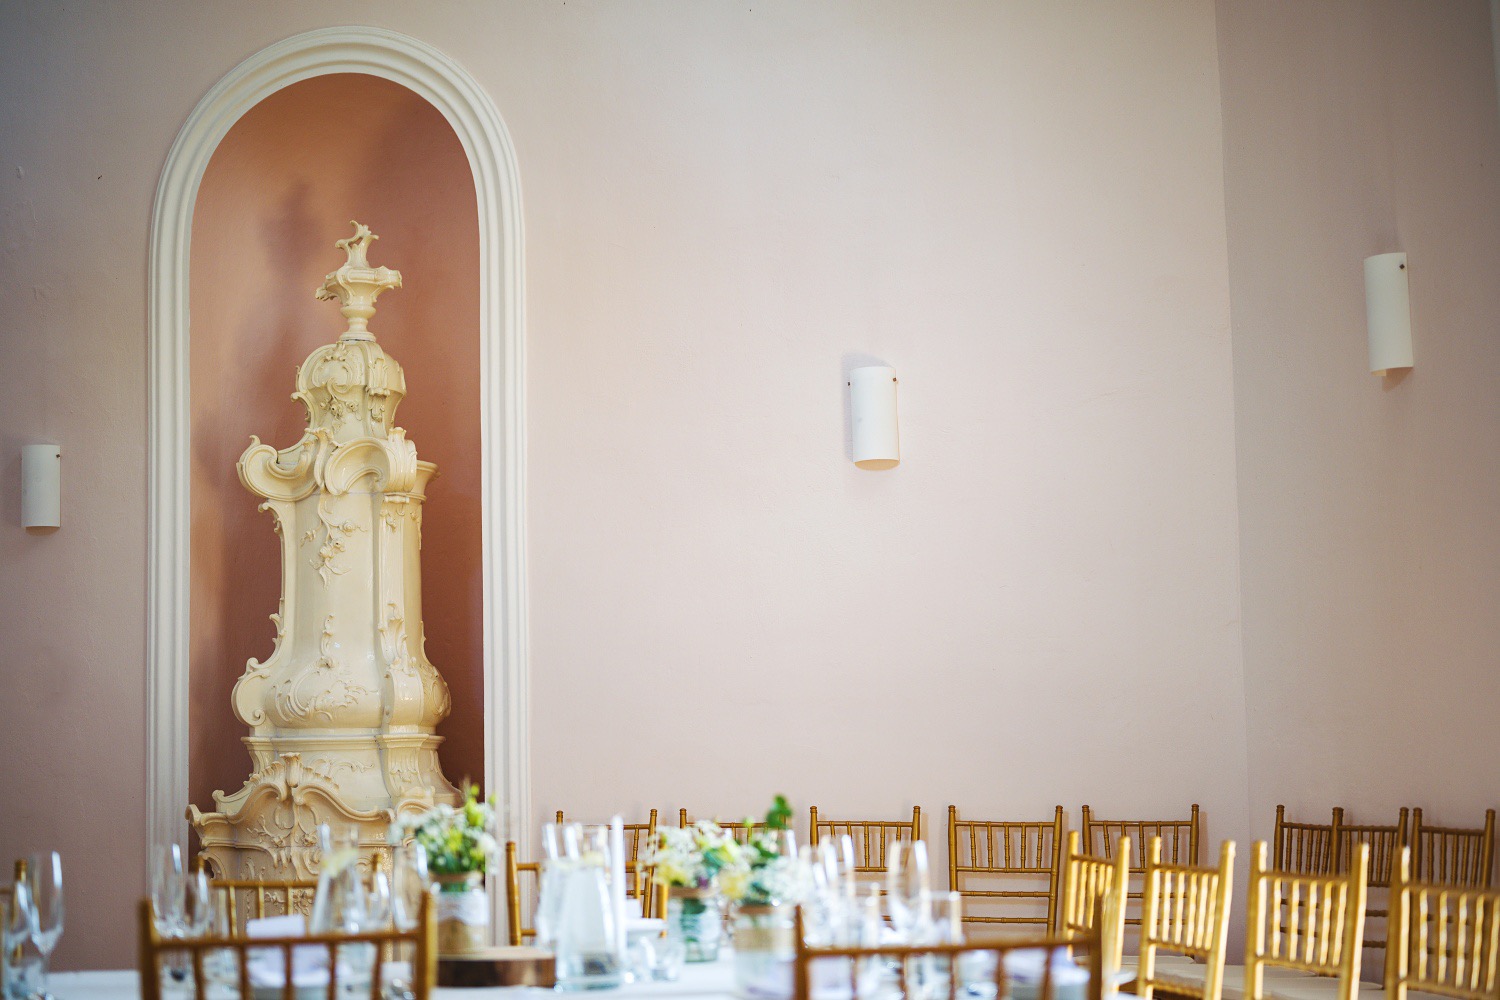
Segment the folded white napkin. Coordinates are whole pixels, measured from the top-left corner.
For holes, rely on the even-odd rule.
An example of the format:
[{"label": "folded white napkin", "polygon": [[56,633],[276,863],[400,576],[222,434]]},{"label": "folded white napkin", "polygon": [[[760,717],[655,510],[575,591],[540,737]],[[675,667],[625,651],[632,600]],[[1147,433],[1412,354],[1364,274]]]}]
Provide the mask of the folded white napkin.
[{"label": "folded white napkin", "polygon": [[[292,958],[292,982],[294,987],[326,986],[328,982],[328,953],[326,948],[312,945],[294,947]],[[253,949],[249,954],[248,966],[252,984],[257,987],[279,987],[285,984],[285,961],[281,949]],[[253,939],[299,937],[306,936],[307,930],[305,917],[293,914],[284,916],[253,918],[246,922],[245,932],[247,937]]]},{"label": "folded white napkin", "polygon": [[[1048,961],[1049,950],[1040,948],[1012,951],[1005,954],[1005,966],[1007,975],[1018,984],[1041,984]],[[1089,977],[1088,970],[1077,965],[1069,957],[1064,949],[1051,949],[1052,984],[1057,988],[1086,984]]]}]

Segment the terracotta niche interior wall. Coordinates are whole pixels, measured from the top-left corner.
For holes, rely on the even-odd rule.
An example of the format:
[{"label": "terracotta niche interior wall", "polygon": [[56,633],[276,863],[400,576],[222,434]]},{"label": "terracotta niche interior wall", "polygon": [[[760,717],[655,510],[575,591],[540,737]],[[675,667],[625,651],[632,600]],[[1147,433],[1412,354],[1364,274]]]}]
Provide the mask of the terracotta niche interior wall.
[{"label": "terracotta niche interior wall", "polygon": [[237,789],[248,774],[248,757],[239,740],[247,731],[230,710],[230,692],[248,659],[270,656],[279,588],[279,551],[270,520],[238,480],[235,464],[252,434],[279,448],[293,444],[304,428],[303,407],[291,400],[295,369],[312,349],[336,338],[345,326],[335,304],[315,301],[314,289],[344,258],[332,242],[353,232],[348,220],[359,219],[380,236],[370,260],[401,270],[406,287],[382,295],[370,329],[406,371],[408,395],[397,414],[422,459],[437,463],[440,475],[429,488],[423,527],[424,613],[428,654],[452,687],[454,711],[443,727],[442,765],[450,779],[483,778],[481,507],[478,355],[478,241],[475,193],[470,168],[458,138],[437,110],[405,88],[373,77],[348,74],[320,77],[285,88],[256,106],[225,136],[206,173],[194,211],[191,270],[192,462],[191,799],[210,809],[212,791]]}]

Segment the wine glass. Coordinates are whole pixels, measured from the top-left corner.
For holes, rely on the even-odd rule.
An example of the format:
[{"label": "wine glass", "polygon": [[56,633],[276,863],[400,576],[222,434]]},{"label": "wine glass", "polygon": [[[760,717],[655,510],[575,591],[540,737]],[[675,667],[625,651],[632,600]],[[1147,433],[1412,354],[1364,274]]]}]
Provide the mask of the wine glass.
[{"label": "wine glass", "polygon": [[179,844],[158,845],[151,855],[150,889],[153,912],[157,934],[164,938],[174,937],[181,933],[185,900],[184,893],[182,853]]},{"label": "wine glass", "polygon": [[180,877],[181,891],[181,908],[180,925],[183,935],[191,937],[206,936],[215,930],[215,908],[212,887],[204,869],[200,867],[194,871]]},{"label": "wine glass", "polygon": [[48,988],[49,959],[63,931],[64,919],[62,867],[59,852],[53,851],[34,856],[31,860],[29,872],[30,881],[31,907],[34,916],[31,926],[31,940],[41,955],[41,980],[37,998],[41,1000],[52,1000]]},{"label": "wine glass", "polygon": [[429,888],[429,874],[425,849],[419,842],[395,846],[392,855],[391,891],[391,911],[394,925],[398,930],[407,931],[416,928]]},{"label": "wine glass", "polygon": [[923,840],[894,842],[888,847],[886,887],[891,924],[900,942],[912,943],[915,935],[928,929],[931,922],[931,886],[926,845]]},{"label": "wine glass", "polygon": [[388,930],[392,925],[394,910],[394,901],[390,879],[382,868],[377,867],[370,876],[365,898],[364,915],[361,925],[361,930]]},{"label": "wine glass", "polygon": [[32,935],[32,924],[35,914],[28,882],[24,877],[15,882],[11,904],[3,915],[3,921],[0,925],[0,966],[2,966],[8,994],[12,996],[26,996],[29,992],[24,981],[25,968],[20,959],[21,948]]},{"label": "wine glass", "polygon": [[[419,842],[398,845],[393,848],[390,896],[390,912],[393,925],[398,931],[411,931],[417,926],[429,889],[429,875],[425,848]],[[411,961],[396,961],[387,966],[390,987],[387,995],[390,1000],[415,1000]]]}]

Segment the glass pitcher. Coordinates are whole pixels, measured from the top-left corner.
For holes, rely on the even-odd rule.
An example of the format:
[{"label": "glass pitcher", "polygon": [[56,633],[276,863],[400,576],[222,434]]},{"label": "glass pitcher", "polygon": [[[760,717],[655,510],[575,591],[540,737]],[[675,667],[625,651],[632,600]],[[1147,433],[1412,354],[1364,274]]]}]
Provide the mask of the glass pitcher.
[{"label": "glass pitcher", "polygon": [[623,927],[612,875],[614,854],[619,848],[608,827],[591,827],[567,831],[567,858],[557,868],[548,890],[556,895],[556,974],[558,990],[572,991],[620,987],[626,980]]}]

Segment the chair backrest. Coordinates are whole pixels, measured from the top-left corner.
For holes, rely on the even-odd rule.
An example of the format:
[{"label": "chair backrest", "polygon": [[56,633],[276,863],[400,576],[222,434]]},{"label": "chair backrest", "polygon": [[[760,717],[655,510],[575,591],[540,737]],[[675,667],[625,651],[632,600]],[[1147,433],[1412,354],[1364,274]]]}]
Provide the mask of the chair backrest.
[{"label": "chair backrest", "polygon": [[1408,841],[1409,809],[1401,807],[1397,823],[1392,825],[1350,823],[1341,816],[1336,833],[1335,871],[1344,871],[1352,855],[1354,845],[1364,843],[1370,846],[1368,886],[1372,888],[1389,888],[1397,853]]},{"label": "chair backrest", "polygon": [[[733,836],[735,840],[742,844],[748,844],[752,835],[765,824],[754,820],[732,821],[715,820],[718,826]],[[685,829],[697,821],[690,818],[687,810],[683,807],[679,812],[679,827]]]},{"label": "chair backrest", "polygon": [[[435,990],[437,948],[433,898],[427,896],[415,926],[408,930],[390,929],[349,934],[313,935],[296,937],[250,938],[242,936],[160,937],[150,898],[141,901],[138,913],[138,966],[141,1000],[162,1000],[163,957],[176,956],[191,973],[189,989],[196,1000],[227,995],[247,1000],[268,994],[286,998],[302,993],[292,985],[293,956],[303,948],[327,949],[329,982],[316,988],[320,996],[348,996],[353,984],[339,982],[340,974],[347,975],[349,963],[338,962],[339,950],[364,945],[373,946],[378,960],[370,964],[369,1000],[383,1000],[387,989],[384,959],[410,948],[412,973],[408,992],[418,1000],[426,1000]],[[254,986],[251,974],[251,955],[276,954],[284,987]],[[170,992],[179,997],[184,987],[175,983]],[[218,967],[218,977],[210,971],[210,965]]]},{"label": "chair backrest", "polygon": [[1232,840],[1223,841],[1218,867],[1204,867],[1166,863],[1161,860],[1161,843],[1154,838],[1147,852],[1147,867],[1144,875],[1140,946],[1135,993],[1144,1000],[1150,1000],[1158,987],[1175,995],[1182,995],[1185,988],[1180,982],[1155,980],[1157,950],[1162,949],[1199,960],[1205,965],[1201,992],[1192,994],[1202,1000],[1220,1000],[1228,944],[1235,844]]},{"label": "chair backrest", "polygon": [[506,904],[508,941],[511,946],[521,946],[524,941],[534,939],[536,935],[535,927],[526,923],[523,915],[527,912],[534,913],[534,905],[523,905],[521,878],[522,874],[528,875],[532,883],[526,898],[534,901],[539,893],[541,866],[536,862],[519,862],[517,854],[517,847],[514,841],[508,841],[505,846],[505,872],[507,897]]},{"label": "chair backrest", "polygon": [[[836,992],[853,1000],[867,995],[892,996],[886,973],[888,966],[897,970],[897,996],[914,996],[907,974],[925,966],[925,958],[945,958],[953,970],[969,967],[965,956],[981,953],[992,956],[994,997],[1015,996],[1008,983],[1006,958],[1015,952],[1041,950],[1049,954],[1042,966],[1044,976],[1031,994],[1037,1000],[1056,1000],[1051,952],[1076,944],[1086,948],[1089,956],[1089,982],[1084,996],[1089,1000],[1102,1000],[1106,975],[1101,964],[1102,949],[1098,930],[1106,921],[1102,918],[1091,921],[1095,928],[1081,938],[1067,939],[1055,934],[987,939],[972,938],[960,943],[912,945],[836,946],[809,946],[806,941],[801,907],[795,911],[793,926],[792,1000],[812,1000],[815,994],[821,996]],[[946,990],[948,1000],[964,995],[964,986],[959,975],[949,975]],[[831,983],[827,972],[840,979]],[[822,962],[822,975],[817,970]]]},{"label": "chair backrest", "polygon": [[[649,811],[648,821],[643,823],[622,823],[626,852],[626,894],[628,898],[640,900],[643,913],[648,915],[653,912],[653,893],[652,866],[642,863],[641,857],[643,852],[657,844],[658,810],[654,808]],[[559,809],[556,813],[556,822],[560,825],[566,822],[563,811]]]},{"label": "chair backrest", "polygon": [[1336,871],[1337,853],[1343,819],[1343,807],[1333,807],[1331,822],[1326,824],[1291,821],[1285,819],[1285,805],[1277,804],[1272,865],[1278,871],[1318,875],[1332,874]]},{"label": "chair backrest", "polygon": [[[963,920],[970,923],[981,923],[1037,925],[1049,933],[1056,925],[1059,859],[1063,844],[1064,807],[1058,805],[1051,821],[959,820],[956,806],[948,806],[948,838],[949,890],[961,893],[965,900]],[[1021,913],[976,913],[970,903],[1007,908],[1014,905]],[[1004,889],[995,887],[1003,880],[1013,876],[1030,888]]]},{"label": "chair backrest", "polygon": [[318,884],[317,880],[264,880],[215,878],[209,883],[223,912],[229,916],[229,935],[235,937],[243,935],[246,920],[297,913],[310,914]]},{"label": "chair backrest", "polygon": [[1492,886],[1495,842],[1495,809],[1487,809],[1484,822],[1480,828],[1453,828],[1425,824],[1422,808],[1413,810],[1412,845],[1412,874],[1416,881],[1474,888],[1488,888]]},{"label": "chair backrest", "polygon": [[1386,993],[1389,1000],[1407,1000],[1408,990],[1464,1000],[1500,1000],[1500,891],[1488,888],[1458,887],[1413,879],[1412,852],[1403,847],[1397,859],[1390,898],[1390,943],[1386,963]]},{"label": "chair backrest", "polygon": [[1395,825],[1349,823],[1345,817],[1337,829],[1335,870],[1344,871],[1352,855],[1354,845],[1362,843],[1368,845],[1370,858],[1367,885],[1366,921],[1364,931],[1364,947],[1378,949],[1386,948],[1388,930],[1385,922],[1388,914],[1387,896],[1398,851],[1408,843],[1409,809],[1402,807]]},{"label": "chair backrest", "polygon": [[1366,903],[1366,883],[1369,864],[1369,845],[1359,842],[1352,850],[1347,872],[1328,874],[1287,873],[1268,866],[1268,844],[1257,840],[1251,855],[1245,965],[1245,995],[1248,1000],[1264,1000],[1265,968],[1274,967],[1337,978],[1337,1000],[1353,1000],[1358,988]]},{"label": "chair backrest", "polygon": [[[1088,805],[1082,806],[1082,842],[1084,852],[1109,859],[1116,843],[1126,837],[1135,848],[1135,854],[1127,858],[1130,874],[1140,876],[1145,870],[1147,845],[1152,837],[1161,838],[1164,858],[1172,864],[1199,865],[1200,808],[1198,804],[1193,803],[1188,818],[1173,820],[1142,820],[1098,819]],[[1126,895],[1129,900],[1139,900],[1142,896],[1140,888],[1131,887]],[[1139,924],[1139,917],[1131,916],[1126,919],[1127,924]]]},{"label": "chair backrest", "polygon": [[1199,858],[1200,807],[1194,802],[1187,819],[1140,820],[1099,819],[1088,804],[1082,807],[1082,842],[1085,852],[1110,859],[1115,844],[1127,836],[1136,849],[1136,854],[1129,859],[1129,870],[1137,875],[1145,871],[1147,845],[1152,837],[1161,838],[1164,859],[1175,864],[1198,865]]},{"label": "chair backrest", "polygon": [[[1062,869],[1060,875],[1063,887],[1059,918],[1059,933],[1067,941],[1081,940],[1097,931],[1102,949],[1102,966],[1108,975],[1121,969],[1131,844],[1128,836],[1122,836],[1112,848],[1110,857],[1086,853],[1082,850],[1079,830],[1068,832],[1066,849],[1061,859]],[[1096,920],[1105,920],[1105,926],[1096,926]]]},{"label": "chair backrest", "polygon": [[[647,821],[642,823],[622,823],[626,849],[626,860],[631,863],[639,860],[643,847],[655,844],[658,823],[658,810],[652,807]],[[556,810],[556,824],[561,825],[566,822],[563,810]]]},{"label": "chair backrest", "polygon": [[898,842],[911,842],[921,839],[921,807],[913,807],[911,821],[867,820],[836,820],[820,819],[817,806],[810,808],[809,842],[815,847],[823,838],[835,838],[847,834],[853,841],[856,861],[855,871],[859,873],[884,873],[887,866],[887,849],[890,844]]}]

